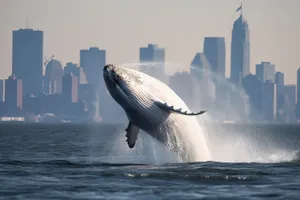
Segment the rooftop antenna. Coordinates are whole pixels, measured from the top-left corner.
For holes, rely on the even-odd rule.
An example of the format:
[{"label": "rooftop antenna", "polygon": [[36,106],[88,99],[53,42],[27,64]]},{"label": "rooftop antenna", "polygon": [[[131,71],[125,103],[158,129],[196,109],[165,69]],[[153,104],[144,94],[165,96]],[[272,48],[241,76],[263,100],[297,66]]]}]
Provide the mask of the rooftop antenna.
[{"label": "rooftop antenna", "polygon": [[242,2],[241,0],[241,7],[240,5],[241,9],[241,15],[243,15],[243,11]]},{"label": "rooftop antenna", "polygon": [[243,15],[242,8],[242,2],[241,0],[241,4],[239,8],[237,8],[236,12],[241,11],[241,15]]}]

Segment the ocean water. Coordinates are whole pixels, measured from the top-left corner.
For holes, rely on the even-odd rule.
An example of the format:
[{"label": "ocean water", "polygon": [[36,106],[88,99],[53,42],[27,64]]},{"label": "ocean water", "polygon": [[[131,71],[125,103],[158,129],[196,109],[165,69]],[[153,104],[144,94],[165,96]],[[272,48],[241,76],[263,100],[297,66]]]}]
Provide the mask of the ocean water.
[{"label": "ocean water", "polygon": [[208,143],[214,157],[214,161],[191,163],[176,163],[171,153],[166,151],[162,145],[158,144],[145,134],[141,132],[135,148],[131,149],[127,147],[124,130],[127,125],[86,125],[64,124],[28,124],[9,123],[0,125],[0,199],[143,199],[284,199],[300,199],[300,166],[298,150],[300,146],[300,126],[294,125],[223,125],[218,127],[214,125],[206,127]]}]

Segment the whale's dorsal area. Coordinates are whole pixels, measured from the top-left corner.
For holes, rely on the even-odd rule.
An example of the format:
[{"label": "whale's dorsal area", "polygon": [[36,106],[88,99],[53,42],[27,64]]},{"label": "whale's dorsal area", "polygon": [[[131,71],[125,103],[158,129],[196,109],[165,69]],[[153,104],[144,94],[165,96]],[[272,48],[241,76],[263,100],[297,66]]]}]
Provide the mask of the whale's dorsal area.
[{"label": "whale's dorsal area", "polygon": [[184,115],[190,116],[194,116],[204,114],[206,111],[203,110],[196,113],[187,111],[188,110],[183,111],[182,108],[175,109],[174,106],[170,106],[166,103],[162,103],[162,102],[157,101],[153,103],[163,110],[167,112],[172,112]]}]

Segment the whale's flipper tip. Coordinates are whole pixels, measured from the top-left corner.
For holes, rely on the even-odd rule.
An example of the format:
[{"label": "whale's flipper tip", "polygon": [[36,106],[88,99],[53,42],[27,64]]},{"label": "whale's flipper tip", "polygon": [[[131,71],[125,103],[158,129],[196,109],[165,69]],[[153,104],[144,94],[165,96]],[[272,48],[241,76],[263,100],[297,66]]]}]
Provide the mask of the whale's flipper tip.
[{"label": "whale's flipper tip", "polygon": [[166,103],[162,103],[158,101],[154,103],[156,104],[154,105],[156,105],[163,110],[167,112],[172,112],[184,115],[190,116],[194,116],[203,114],[207,112],[207,110],[203,110],[196,113],[192,112],[184,111],[182,111],[182,108],[176,109],[174,109],[174,105],[170,106]]},{"label": "whale's flipper tip", "polygon": [[138,136],[139,128],[130,121],[128,127],[126,129],[127,134],[126,132],[126,134],[127,140],[126,140],[128,144],[129,147],[132,148],[134,147]]}]

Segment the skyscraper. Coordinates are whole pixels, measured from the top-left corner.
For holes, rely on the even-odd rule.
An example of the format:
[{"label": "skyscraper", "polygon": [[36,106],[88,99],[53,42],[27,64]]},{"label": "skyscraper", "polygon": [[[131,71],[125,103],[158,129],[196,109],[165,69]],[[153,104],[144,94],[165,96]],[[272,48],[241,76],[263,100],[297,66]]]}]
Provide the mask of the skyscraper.
[{"label": "skyscraper", "polygon": [[43,62],[43,32],[38,30],[28,29],[13,30],[13,44],[12,67],[12,72],[18,79],[22,79],[23,85],[23,95],[39,95],[42,90],[42,84]]},{"label": "skyscraper", "polygon": [[[216,96],[216,89],[215,84],[212,79],[211,68],[211,66],[204,53],[196,53],[191,63],[191,67],[192,66],[190,70],[191,78],[196,77],[197,82],[192,82],[197,85],[194,86],[198,89],[198,91],[194,93],[196,94],[197,93],[201,95],[197,98],[199,103],[199,105],[201,101],[201,106],[205,106],[206,107],[210,106],[215,102]],[[185,87],[190,89],[190,87],[189,86]],[[184,84],[177,80],[181,83],[178,84]],[[195,103],[194,106],[196,106]]]},{"label": "skyscraper", "polygon": [[226,53],[225,42],[225,38],[223,37],[205,37],[204,42],[204,53],[209,62],[211,66],[211,70],[215,73],[223,78],[225,78],[225,59]]},{"label": "skyscraper", "polygon": [[[282,96],[284,92],[284,74],[281,72],[276,72],[275,75],[275,79],[277,94],[276,92],[277,106],[277,114],[281,113],[279,111],[284,105],[284,97]],[[295,98],[296,100],[296,97]]]},{"label": "skyscraper", "polygon": [[64,75],[62,78],[62,93],[65,99],[68,103],[76,103],[78,100],[78,88],[79,86],[78,81],[79,83],[78,78],[77,76],[73,76],[72,74],[67,74],[69,75]]},{"label": "skyscraper", "polygon": [[103,68],[106,64],[106,50],[101,50],[96,47],[92,47],[87,50],[80,50],[80,66],[82,67],[86,77],[87,83],[96,87],[92,92],[96,92],[95,97],[96,95],[96,101],[92,105],[88,105],[89,108],[94,107],[95,113],[95,118],[98,118],[100,114],[102,121],[108,121],[108,118],[117,118],[112,114],[114,109],[116,109],[116,104],[111,97],[107,90],[103,77]]},{"label": "skyscraper", "polygon": [[96,116],[98,117],[99,110],[95,109],[94,105],[97,103],[97,99],[98,99],[96,95],[97,94],[96,90],[97,92],[96,86],[95,86],[91,84],[81,84],[79,85],[78,98],[79,100],[85,102],[86,106],[86,110],[88,111],[88,116],[92,117]]},{"label": "skyscraper", "polygon": [[193,59],[191,63],[191,74],[195,76],[200,80],[202,80],[204,76],[209,74],[211,70],[211,66],[209,61],[204,53],[196,53],[196,54]]},{"label": "skyscraper", "polygon": [[186,104],[191,110],[200,108],[199,103],[201,96],[199,88],[199,80],[194,76],[187,72],[176,72],[176,73],[169,77],[169,85],[176,93]]},{"label": "skyscraper", "polygon": [[56,94],[54,93],[60,94],[62,91],[62,81],[63,71],[61,63],[57,60],[52,59],[51,61],[47,63],[45,71],[45,76],[47,77],[46,79],[50,81],[50,85],[55,84],[55,88],[56,89],[52,90],[52,94]]},{"label": "skyscraper", "polygon": [[100,49],[96,47],[92,47],[86,50],[80,50],[80,65],[83,69],[85,73],[86,77],[88,83],[103,88],[104,81],[101,81],[103,76],[103,67],[105,66],[106,62],[106,50],[100,50]]},{"label": "skyscraper", "polygon": [[297,97],[296,102],[297,100],[296,113],[296,118],[299,119],[300,119],[300,65],[297,71]]},{"label": "skyscraper", "polygon": [[82,67],[78,66],[78,65],[71,62],[68,62],[64,68],[64,75],[70,74],[71,72],[74,76],[78,76],[79,78],[79,84],[86,84],[86,77]]},{"label": "skyscraper", "polygon": [[4,81],[2,80],[0,80],[0,103],[4,101],[3,96],[4,98]]},{"label": "skyscraper", "polygon": [[297,103],[300,104],[300,65],[297,71]]},{"label": "skyscraper", "polygon": [[249,74],[243,78],[242,83],[244,89],[247,94],[248,94],[250,103],[250,117],[255,120],[258,120],[260,115],[261,109],[262,84],[261,80],[255,75],[251,74]]},{"label": "skyscraper", "polygon": [[272,121],[275,120],[277,108],[276,107],[277,103],[276,102],[276,84],[273,82],[269,80],[267,80],[262,84],[261,97],[261,102],[262,114],[264,115],[264,119],[268,121]]},{"label": "skyscraper", "polygon": [[22,109],[23,98],[22,91],[22,80],[18,79],[13,75],[6,79],[5,82],[5,101],[6,105],[10,108],[14,108],[17,107],[21,109]]},{"label": "skyscraper", "polygon": [[278,72],[275,73],[275,83],[278,85],[283,86],[284,84],[284,74],[283,73],[278,71]]},{"label": "skyscraper", "polygon": [[282,90],[283,90],[282,93],[286,95],[288,97],[289,103],[293,106],[295,106],[296,102],[296,85],[290,84],[289,85],[285,85]]},{"label": "skyscraper", "polygon": [[284,85],[281,89],[281,94],[279,95],[277,95],[279,103],[276,104],[280,107],[277,107],[277,120],[279,121],[286,122],[290,123],[295,121],[295,117],[296,111],[295,113],[296,97],[296,85]]},{"label": "skyscraper", "polygon": [[[232,82],[236,84],[240,85],[243,78],[244,77],[250,73],[250,52],[249,31],[248,24],[247,22],[241,12],[241,14],[238,19],[234,22],[232,33],[231,50],[231,72],[230,77]],[[241,10],[242,7],[241,7],[237,10]]]},{"label": "skyscraper", "polygon": [[164,48],[160,48],[157,44],[148,44],[148,46],[146,47],[141,47],[140,50],[140,64],[141,62],[140,71],[141,71],[160,80],[164,82],[167,82],[165,74],[165,50]]},{"label": "skyscraper", "polygon": [[262,81],[263,84],[266,80],[269,80],[273,82],[274,84],[275,80],[275,65],[270,63],[271,62],[261,62],[261,64],[257,64],[256,67],[256,73],[257,77]]}]

